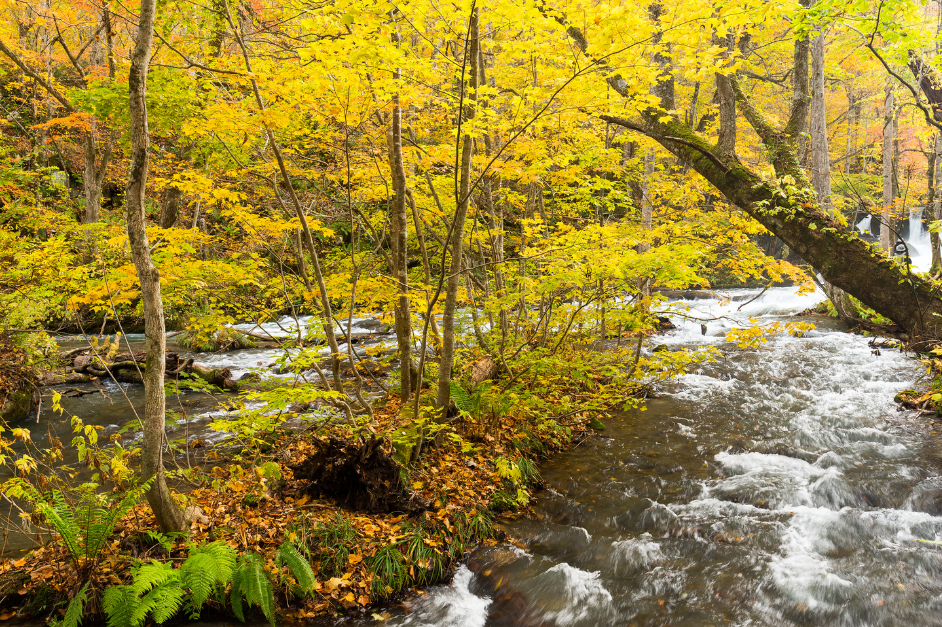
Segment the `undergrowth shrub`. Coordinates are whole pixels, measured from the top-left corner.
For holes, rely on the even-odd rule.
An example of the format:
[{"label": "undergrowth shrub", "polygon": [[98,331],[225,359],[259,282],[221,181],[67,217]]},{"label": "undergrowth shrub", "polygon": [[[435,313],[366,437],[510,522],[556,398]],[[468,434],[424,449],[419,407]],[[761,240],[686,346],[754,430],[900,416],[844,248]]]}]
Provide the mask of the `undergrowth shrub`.
[{"label": "undergrowth shrub", "polygon": [[129,489],[118,499],[109,499],[104,495],[98,493],[99,484],[85,483],[79,487],[77,498],[70,498],[60,490],[54,489],[42,494],[31,484],[23,480],[13,480],[6,488],[6,495],[12,498],[22,498],[32,505],[42,518],[56,530],[68,552],[75,568],[82,578],[87,579],[97,566],[117,523],[127,514],[142,497],[150,485],[150,481]]}]

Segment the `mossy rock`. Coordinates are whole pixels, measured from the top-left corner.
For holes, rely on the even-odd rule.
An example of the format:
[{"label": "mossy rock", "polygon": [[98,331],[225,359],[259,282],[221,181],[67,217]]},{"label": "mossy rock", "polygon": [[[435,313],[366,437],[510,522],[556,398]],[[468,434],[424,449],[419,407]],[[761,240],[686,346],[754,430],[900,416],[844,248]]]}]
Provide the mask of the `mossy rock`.
[{"label": "mossy rock", "polygon": [[413,451],[418,442],[419,436],[419,431],[415,424],[411,422],[395,430],[392,436],[392,441],[394,448],[393,459],[399,464],[404,466],[408,465],[411,460]]},{"label": "mossy rock", "polygon": [[894,397],[894,402],[910,407],[915,405],[920,399],[921,395],[917,390],[907,389],[896,394]]},{"label": "mossy rock", "polygon": [[591,428],[597,431],[601,432],[606,430],[605,426],[598,418],[594,417],[588,423]]},{"label": "mossy rock", "polygon": [[22,389],[10,393],[0,404],[0,420],[7,423],[11,423],[19,420],[27,416],[31,408],[33,395],[31,389]]},{"label": "mossy rock", "polygon": [[200,337],[195,335],[190,331],[184,331],[175,336],[174,341],[180,346],[188,350],[199,352],[213,352],[228,351],[255,347],[255,340],[233,329],[223,327],[215,332],[211,337]]}]

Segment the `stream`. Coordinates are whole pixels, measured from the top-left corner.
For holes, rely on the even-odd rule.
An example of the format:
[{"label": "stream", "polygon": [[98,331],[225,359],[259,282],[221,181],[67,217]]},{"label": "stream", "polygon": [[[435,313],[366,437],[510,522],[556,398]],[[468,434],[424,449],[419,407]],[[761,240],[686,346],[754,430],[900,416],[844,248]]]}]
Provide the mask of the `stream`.
[{"label": "stream", "polygon": [[[460,627],[511,626],[686,625],[942,625],[942,547],[918,540],[942,540],[942,445],[931,419],[897,411],[892,397],[920,376],[918,361],[888,348],[876,355],[865,338],[841,332],[833,322],[816,316],[817,328],[801,337],[778,336],[758,350],[738,350],[724,339],[725,332],[755,316],[762,323],[785,320],[822,299],[820,294],[798,296],[793,288],[772,288],[750,303],[759,290],[723,290],[724,300],[699,293],[686,294],[690,316],[711,319],[703,336],[699,321],[675,315],[676,330],[650,340],[645,351],[663,343],[676,350],[714,344],[727,356],[661,387],[644,411],[629,412],[609,421],[605,433],[543,463],[541,472],[549,488],[534,495],[534,517],[501,520],[499,524],[515,542],[477,549],[450,582],[387,611],[388,620],[342,619],[319,624]],[[97,393],[62,401],[67,410],[105,428],[105,439],[135,418],[123,396],[140,406],[141,387],[107,384]],[[187,414],[186,437],[209,439],[214,403],[198,393],[185,393],[167,404]],[[250,349],[199,359],[216,367],[231,367],[237,374],[273,361],[275,352]],[[67,426],[45,407],[38,426],[34,415],[25,426],[67,434]],[[23,549],[11,541],[6,552]]]},{"label": "stream", "polygon": [[[386,625],[431,627],[651,625],[694,626],[743,625],[942,625],[942,547],[918,540],[942,540],[942,444],[929,419],[896,410],[893,394],[911,385],[920,372],[916,361],[891,349],[875,355],[865,338],[840,332],[833,323],[817,318],[818,328],[799,338],[782,335],[758,350],[737,351],[722,338],[727,329],[753,315],[763,323],[784,319],[820,300],[820,295],[797,296],[792,288],[775,288],[737,312],[740,303],[705,299],[690,302],[694,315],[731,317],[708,325],[705,337],[698,322],[675,318],[678,330],[653,340],[677,349],[712,343],[728,351],[728,357],[664,386],[646,408],[609,422],[606,433],[542,464],[542,475],[550,488],[535,497],[535,517],[502,522],[502,528],[519,542],[478,549],[451,581],[393,611]],[[367,619],[340,621],[346,625],[378,624]],[[728,296],[758,293],[734,290]]]}]

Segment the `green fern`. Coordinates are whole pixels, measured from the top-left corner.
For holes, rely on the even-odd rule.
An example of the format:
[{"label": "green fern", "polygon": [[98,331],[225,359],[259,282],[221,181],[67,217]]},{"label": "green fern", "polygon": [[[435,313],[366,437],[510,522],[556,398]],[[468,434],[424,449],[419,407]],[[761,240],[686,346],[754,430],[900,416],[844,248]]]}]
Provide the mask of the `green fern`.
[{"label": "green fern", "polygon": [[86,583],[76,595],[71,599],[64,615],[61,621],[50,621],[51,627],[79,627],[83,617],[84,606],[87,600],[87,590],[90,583]]},{"label": "green fern", "polygon": [[307,558],[291,543],[286,542],[279,547],[277,555],[277,563],[280,565],[285,564],[294,576],[303,592],[307,594],[313,591],[316,580],[315,575]]},{"label": "green fern", "polygon": [[457,408],[462,414],[471,415],[475,408],[475,403],[470,393],[464,388],[452,381],[450,384],[450,392],[451,398]]},{"label": "green fern", "polygon": [[71,504],[60,490],[53,490],[44,496],[34,489],[26,492],[25,496],[45,519],[55,528],[73,560],[77,570],[97,560],[112,535],[115,527],[120,520],[141,498],[150,485],[150,481],[126,491],[120,501],[108,503],[103,496],[97,493],[97,484],[89,483],[80,487],[81,492],[77,504]]},{"label": "green fern", "polygon": [[[104,592],[102,607],[108,618],[108,627],[141,627],[149,622],[160,624],[172,618],[184,607],[192,618],[198,618],[200,610],[213,595],[222,603],[226,587],[231,582],[229,597],[233,613],[240,621],[245,622],[244,606],[259,606],[269,623],[274,626],[275,609],[273,587],[264,568],[262,557],[250,552],[237,559],[236,551],[220,540],[209,544],[192,546],[188,557],[179,569],[175,569],[172,562],[162,563],[155,560],[131,568],[131,584],[110,587]],[[279,550],[279,560],[285,562],[305,589],[313,589],[314,573],[295,547],[286,543]],[[63,624],[63,627],[77,627],[77,624]],[[77,611],[80,617],[82,609],[80,604]]]},{"label": "green fern", "polygon": [[180,568],[180,576],[183,587],[190,590],[190,598],[186,606],[192,620],[198,618],[202,607],[212,595],[221,593],[232,579],[237,560],[236,551],[222,541],[191,547],[189,556]]},{"label": "green fern", "polygon": [[63,495],[60,491],[56,490],[51,492],[45,501],[37,492],[34,504],[45,519],[55,528],[73,559],[77,559],[82,553],[79,535],[80,529],[73,515],[72,508],[65,500]]},{"label": "green fern", "polygon": [[105,590],[102,601],[102,607],[108,617],[107,623],[108,627],[133,627],[135,610],[139,601],[131,585],[112,586]]},{"label": "green fern", "polygon": [[233,613],[240,622],[245,622],[245,618],[243,608],[243,596],[241,590],[243,580],[245,576],[240,562],[240,567],[234,571],[229,594],[230,603]]},{"label": "green fern", "polygon": [[184,593],[179,572],[173,568],[173,563],[161,563],[154,560],[132,569],[132,583],[128,585],[114,586],[106,590],[103,599],[103,608],[108,615],[108,627],[142,627],[149,616],[157,624],[165,622],[174,616],[179,610],[183,602]]},{"label": "green fern", "polygon": [[255,553],[247,553],[242,556],[233,577],[230,593],[230,601],[234,612],[239,620],[244,622],[244,614],[242,610],[242,601],[244,600],[247,606],[258,605],[267,619],[273,627],[275,623],[274,617],[275,611],[273,589],[263,565],[262,559]]}]

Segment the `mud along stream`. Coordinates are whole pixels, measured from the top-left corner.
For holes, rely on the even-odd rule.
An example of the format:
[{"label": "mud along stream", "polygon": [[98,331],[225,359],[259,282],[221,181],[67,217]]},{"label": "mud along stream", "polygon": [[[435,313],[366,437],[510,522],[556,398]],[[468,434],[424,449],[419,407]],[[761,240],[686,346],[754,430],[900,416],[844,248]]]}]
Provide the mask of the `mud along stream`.
[{"label": "mud along stream", "polygon": [[[503,528],[520,542],[478,549],[449,585],[438,586],[391,613],[384,624],[471,627],[490,625],[864,625],[942,625],[942,547],[918,540],[942,540],[942,442],[922,418],[896,410],[892,396],[919,376],[918,363],[894,350],[874,355],[865,338],[840,332],[826,321],[802,338],[780,336],[758,350],[736,351],[722,339],[725,331],[755,315],[764,323],[786,318],[820,300],[820,296],[797,297],[790,288],[775,288],[744,306],[708,298],[688,302],[695,316],[725,318],[709,323],[704,337],[699,322],[677,318],[678,330],[653,340],[676,349],[715,344],[729,356],[663,387],[643,412],[630,413],[610,423],[604,437],[591,439],[543,464],[541,472],[549,487],[535,498],[535,518],[502,521]],[[132,418],[116,387],[111,404],[98,394],[70,400],[67,410],[112,429]],[[216,357],[212,366],[247,367],[269,357],[244,351]],[[193,395],[191,437],[197,437],[210,417],[207,403]],[[346,625],[377,624],[369,618],[339,620]]]}]

